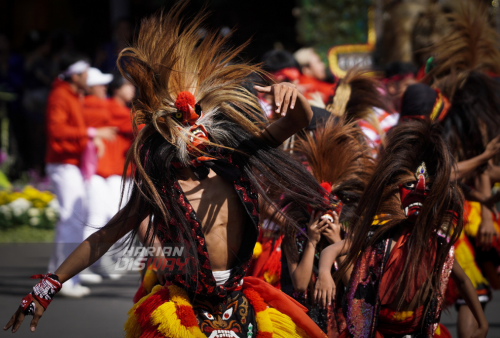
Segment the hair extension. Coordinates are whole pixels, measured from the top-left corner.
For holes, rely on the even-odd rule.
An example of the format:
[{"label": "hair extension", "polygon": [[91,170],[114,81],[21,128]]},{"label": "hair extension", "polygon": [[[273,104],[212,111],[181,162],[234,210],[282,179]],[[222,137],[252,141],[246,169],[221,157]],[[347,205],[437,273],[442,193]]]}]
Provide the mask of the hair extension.
[{"label": "hair extension", "polygon": [[[386,149],[379,162],[360,200],[356,211],[357,221],[350,229],[347,239],[351,244],[350,250],[335,277],[337,281],[357,260],[361,252],[373,246],[382,239],[391,236],[392,232],[401,227],[411,227],[411,233],[408,240],[408,255],[399,279],[395,281],[394,288],[403,300],[409,292],[406,286],[414,282],[422,268],[427,272],[422,294],[431,297],[438,293],[442,267],[450,249],[457,239],[462,229],[463,196],[455,181],[450,181],[452,167],[455,163],[445,141],[441,135],[441,127],[426,120],[418,120],[404,123],[395,127],[389,135]],[[424,161],[432,181],[432,188],[427,196],[420,213],[415,221],[406,219],[401,208],[398,188],[400,184],[415,180],[414,171]],[[426,264],[425,256],[429,249],[429,243],[435,242],[438,230],[449,238],[449,242],[435,248],[435,261]],[[456,216],[457,222],[454,228],[450,226],[450,214]],[[377,225],[372,224],[376,216],[381,222]],[[426,301],[420,298],[420,306]]]},{"label": "hair extension", "polygon": [[374,107],[380,108],[386,111],[392,111],[383,99],[383,95],[380,92],[380,82],[374,77],[369,75],[369,71],[354,67],[348,71],[345,77],[341,80],[337,87],[336,92],[331,102],[327,105],[326,109],[335,116],[345,116],[347,123],[359,119],[364,119],[374,127],[381,136],[382,134],[378,119],[373,110]]},{"label": "hair extension", "polygon": [[[143,20],[137,39],[132,46],[123,50],[120,54],[117,62],[122,75],[138,88],[139,95],[132,103],[134,129],[141,124],[146,125],[138,134],[127,156],[126,167],[130,165],[134,173],[134,183],[129,201],[120,216],[106,226],[120,226],[126,217],[141,217],[129,237],[133,238],[137,233],[142,219],[149,215],[149,222],[145,237],[148,245],[163,231],[171,232],[182,242],[196,248],[197,244],[191,234],[191,227],[171,190],[177,174],[171,162],[186,159],[191,142],[185,130],[172,116],[177,110],[175,106],[176,96],[183,91],[190,91],[205,113],[200,122],[206,123],[209,133],[209,147],[219,147],[231,152],[233,160],[267,203],[273,203],[272,197],[277,196],[278,191],[285,192],[301,206],[311,201],[326,210],[327,205],[319,191],[319,185],[302,165],[280,150],[272,148],[261,139],[260,135],[267,122],[255,96],[242,87],[250,74],[263,74],[259,67],[233,61],[246,45],[227,49],[228,36],[222,37],[216,32],[209,32],[201,42],[197,34],[206,14],[198,14],[184,21],[180,19],[187,2],[179,3],[166,15],[162,13]],[[286,215],[287,226],[298,227],[297,221]],[[176,220],[178,225],[172,226],[170,220]],[[195,250],[192,254],[197,258]]]}]

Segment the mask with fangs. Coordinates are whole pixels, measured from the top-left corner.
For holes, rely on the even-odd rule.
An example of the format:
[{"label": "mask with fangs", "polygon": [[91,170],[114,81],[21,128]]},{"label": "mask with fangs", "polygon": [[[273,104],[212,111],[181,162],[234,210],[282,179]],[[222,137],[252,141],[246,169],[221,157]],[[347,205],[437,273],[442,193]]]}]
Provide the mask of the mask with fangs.
[{"label": "mask with fangs", "polygon": [[400,196],[402,209],[403,209],[407,217],[417,217],[419,214],[423,205],[423,203],[430,189],[430,185],[425,181],[429,178],[425,163],[424,161],[417,169],[415,173],[415,177],[416,181],[413,181],[401,184],[399,187]]},{"label": "mask with fangs", "polygon": [[178,110],[174,115],[176,120],[186,127],[190,126],[189,130],[190,138],[193,148],[203,151],[205,147],[204,144],[209,141],[207,132],[203,125],[197,125],[196,123],[203,115],[200,105],[195,103],[195,99],[192,93],[188,91],[184,91],[178,94],[175,105]]}]

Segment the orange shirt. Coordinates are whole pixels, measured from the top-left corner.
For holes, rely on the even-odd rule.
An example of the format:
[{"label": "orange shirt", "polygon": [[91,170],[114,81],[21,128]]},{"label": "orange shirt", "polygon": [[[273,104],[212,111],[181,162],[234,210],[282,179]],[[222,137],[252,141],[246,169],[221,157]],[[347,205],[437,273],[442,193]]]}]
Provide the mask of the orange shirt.
[{"label": "orange shirt", "polygon": [[84,120],[82,109],[82,103],[78,94],[74,92],[68,83],[57,78],[52,85],[52,90],[49,94],[46,113],[47,151],[45,159],[46,163],[61,163],[79,165],[81,155],[88,141],[87,130]]},{"label": "orange shirt", "polygon": [[93,95],[88,95],[84,97],[83,110],[83,114],[85,123],[87,127],[98,128],[103,127],[110,126],[110,116],[108,100],[103,99]]},{"label": "orange shirt", "polygon": [[[110,117],[109,125],[114,126],[118,128],[118,133],[116,138],[113,142],[105,141],[106,148],[104,156],[98,160],[97,174],[105,178],[114,175],[122,175],[124,170],[126,155],[132,144],[133,138],[133,133],[130,108],[124,106],[114,99],[107,100]],[[130,177],[130,169],[128,169],[128,174]]]}]

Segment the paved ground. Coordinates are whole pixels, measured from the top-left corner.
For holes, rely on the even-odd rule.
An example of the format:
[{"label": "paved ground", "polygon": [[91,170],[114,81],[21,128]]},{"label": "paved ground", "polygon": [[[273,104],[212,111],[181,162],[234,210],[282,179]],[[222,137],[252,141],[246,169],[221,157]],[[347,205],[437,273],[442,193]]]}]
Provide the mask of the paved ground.
[{"label": "paved ground", "polygon": [[[139,277],[136,271],[131,273],[116,281],[106,280],[101,284],[91,287],[92,293],[89,297],[81,299],[70,299],[57,296],[39,323],[37,330],[33,334],[29,330],[29,323],[24,322],[16,334],[17,338],[28,337],[65,337],[78,338],[123,337],[123,325],[126,319],[126,314],[132,305],[132,298],[139,284]],[[8,321],[18,305],[21,298],[25,296],[34,285],[34,281],[29,279],[31,275],[46,272],[48,259],[52,251],[52,246],[47,244],[38,244],[8,245],[2,244],[0,249],[0,323],[2,328]],[[0,337],[11,336],[10,332],[0,331]]]},{"label": "paved ground", "polygon": [[[77,300],[57,297],[41,320],[35,333],[30,333],[28,323],[24,323],[16,334],[17,338],[28,337],[65,337],[78,338],[123,337],[122,329],[128,309],[132,306],[132,298],[138,286],[139,280],[135,271],[117,281],[105,280],[102,284],[91,287],[92,295],[86,298]],[[1,328],[7,322],[21,300],[32,287],[34,281],[29,279],[31,275],[46,272],[47,261],[51,253],[52,247],[46,244],[1,244],[0,249],[0,320]],[[488,337],[495,338],[500,338],[500,291],[494,293],[494,299],[486,309],[486,315],[490,323],[490,332]],[[442,321],[449,329],[453,336],[456,337],[456,311],[452,308],[448,313],[444,313]],[[0,331],[0,337],[11,336],[10,332]]]}]

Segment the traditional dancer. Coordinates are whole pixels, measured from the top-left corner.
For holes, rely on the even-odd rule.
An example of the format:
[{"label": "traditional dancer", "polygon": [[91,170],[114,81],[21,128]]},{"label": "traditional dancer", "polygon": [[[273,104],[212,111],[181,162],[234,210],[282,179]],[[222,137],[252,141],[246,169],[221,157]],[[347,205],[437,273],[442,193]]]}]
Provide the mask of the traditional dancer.
[{"label": "traditional dancer", "polygon": [[[451,105],[448,114],[441,122],[444,128],[444,136],[457,162],[470,161],[484,154],[488,144],[497,136],[500,129],[499,98],[500,84],[491,75],[500,73],[500,54],[497,31],[489,25],[489,12],[487,7],[475,2],[463,2],[456,10],[447,16],[451,29],[437,41],[429,50],[433,57],[430,70],[424,80],[428,80],[450,100]],[[468,219],[464,226],[464,233],[470,238],[458,242],[458,246],[470,240],[475,247],[475,254],[472,245],[463,246],[465,250],[457,250],[457,261],[464,265],[474,259],[484,272],[494,270],[494,265],[498,263],[499,252],[491,249],[493,243],[499,241],[493,214],[488,207],[467,203]],[[492,186],[487,168],[492,165],[485,161],[479,167],[463,177],[468,190],[474,190],[483,195],[486,199],[490,199]],[[477,324],[463,300],[458,300],[457,305],[459,310],[458,325],[459,336],[470,336]],[[478,281],[478,295],[483,306],[491,299],[486,280],[481,274],[470,273],[474,270],[466,270],[471,280]],[[500,279],[496,273],[489,273],[494,285],[500,285]]]},{"label": "traditional dancer", "polygon": [[309,309],[308,314],[329,337],[333,337],[338,330],[336,325],[343,326],[343,318],[335,315],[332,306],[322,309],[314,300],[313,293],[318,274],[318,262],[322,249],[331,244],[342,240],[341,234],[348,229],[354,210],[374,167],[373,161],[369,155],[370,149],[364,142],[363,134],[354,122],[345,125],[344,120],[332,117],[326,122],[325,126],[317,129],[313,136],[308,134],[297,140],[294,149],[294,153],[304,156],[307,160],[307,164],[316,180],[322,184],[326,196],[332,195],[335,203],[329,213],[322,215],[314,212],[312,205],[305,209],[298,208],[292,200],[286,207],[293,210],[293,215],[302,225],[302,231],[290,231],[286,234],[282,245],[284,254],[283,259],[282,290],[287,293]]},{"label": "traditional dancer", "polygon": [[380,337],[398,335],[410,335],[416,337],[432,337],[444,330],[439,324],[442,302],[450,273],[479,324],[473,337],[486,337],[488,325],[472,284],[454,258],[452,246],[458,237],[462,226],[462,196],[455,181],[450,182],[453,159],[441,134],[439,126],[426,121],[410,121],[393,129],[390,133],[386,148],[359,203],[356,214],[361,216],[348,233],[346,239],[330,246],[322,252],[319,266],[320,270],[315,292],[316,299],[324,306],[330,303],[335,293],[335,285],[331,275],[332,265],[338,257],[347,254],[338,271],[337,280],[353,266],[343,303],[343,312],[346,318],[346,329],[341,333],[341,337]]},{"label": "traditional dancer", "polygon": [[[42,313],[65,281],[94,262],[107,251],[112,244],[131,230],[131,237],[138,232],[142,221],[150,217],[145,239],[150,242],[158,239],[163,247],[178,245],[183,247],[184,256],[174,272],[166,275],[166,286],[157,286],[130,309],[126,329],[128,337],[270,337],[274,334],[289,337],[324,337],[324,333],[304,314],[304,308],[281,292],[256,278],[244,278],[258,234],[259,201],[270,203],[271,192],[282,191],[296,198],[298,205],[314,204],[320,212],[325,212],[330,205],[320,192],[320,186],[302,166],[280,150],[273,148],[309,124],[312,112],[305,98],[290,83],[255,88],[274,95],[278,111],[283,117],[267,127],[260,123],[263,114],[257,100],[240,86],[249,74],[260,71],[256,66],[231,63],[243,48],[225,49],[226,38],[210,33],[200,42],[198,32],[203,15],[199,14],[188,21],[180,20],[185,4],[176,6],[168,15],[156,16],[143,21],[135,46],[121,51],[118,63],[123,75],[139,89],[140,97],[134,101],[134,126],[145,124],[134,143],[129,158],[135,168],[134,185],[129,202],[108,224],[85,240],[53,274],[47,274],[26,298],[7,325],[17,331],[26,314],[35,314],[30,327],[34,330]],[[290,227],[297,224],[285,213],[280,213]]]}]

